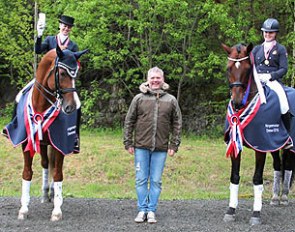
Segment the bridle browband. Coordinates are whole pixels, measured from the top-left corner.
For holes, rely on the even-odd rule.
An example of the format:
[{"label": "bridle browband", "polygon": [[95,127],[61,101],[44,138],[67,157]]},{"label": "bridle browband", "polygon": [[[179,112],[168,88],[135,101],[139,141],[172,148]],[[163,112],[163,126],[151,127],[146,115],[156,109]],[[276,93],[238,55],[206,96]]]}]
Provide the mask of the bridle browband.
[{"label": "bridle browband", "polygon": [[239,62],[245,60],[249,58],[249,56],[248,56],[238,59],[233,58],[229,57],[227,58],[230,60],[235,62]]},{"label": "bridle browband", "polygon": [[[43,90],[48,94],[54,97],[59,101],[61,101],[63,100],[63,96],[65,93],[74,92],[76,91],[76,88],[60,88],[59,79],[59,68],[61,68],[66,69],[68,73],[67,66],[63,65],[63,63],[59,62],[58,63],[59,59],[60,58],[56,57],[54,66],[49,72],[47,76],[47,79],[52,73],[54,69],[55,71],[55,90],[48,89],[46,88],[36,80],[35,81],[35,86],[44,98],[52,105],[54,105],[54,103],[40,90]],[[75,79],[76,76],[70,75],[71,77]],[[74,73],[77,74],[77,73],[78,72]]]}]

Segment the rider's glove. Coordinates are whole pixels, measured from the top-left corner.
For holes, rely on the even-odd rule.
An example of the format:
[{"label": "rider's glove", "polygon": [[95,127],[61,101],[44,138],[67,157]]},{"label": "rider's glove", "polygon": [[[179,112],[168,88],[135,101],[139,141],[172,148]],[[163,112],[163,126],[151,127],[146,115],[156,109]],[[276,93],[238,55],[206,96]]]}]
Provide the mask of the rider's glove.
[{"label": "rider's glove", "polygon": [[270,77],[269,81],[273,81],[278,80],[273,76],[271,76],[271,79]]},{"label": "rider's glove", "polygon": [[265,74],[259,74],[259,78],[261,82],[266,83],[271,79],[271,75],[269,74],[263,73]]},{"label": "rider's glove", "polygon": [[43,21],[38,20],[37,27],[37,33],[38,37],[41,37],[42,36],[45,29],[46,23]]}]

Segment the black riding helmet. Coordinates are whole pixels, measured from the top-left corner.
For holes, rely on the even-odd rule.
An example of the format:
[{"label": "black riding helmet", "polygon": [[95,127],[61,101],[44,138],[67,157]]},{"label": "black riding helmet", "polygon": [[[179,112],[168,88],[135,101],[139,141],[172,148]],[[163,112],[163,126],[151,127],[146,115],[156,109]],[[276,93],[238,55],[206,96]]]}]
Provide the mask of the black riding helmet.
[{"label": "black riding helmet", "polygon": [[265,32],[278,32],[279,30],[279,24],[278,20],[277,20],[273,18],[267,18],[269,19],[265,20],[262,26],[261,30]]}]

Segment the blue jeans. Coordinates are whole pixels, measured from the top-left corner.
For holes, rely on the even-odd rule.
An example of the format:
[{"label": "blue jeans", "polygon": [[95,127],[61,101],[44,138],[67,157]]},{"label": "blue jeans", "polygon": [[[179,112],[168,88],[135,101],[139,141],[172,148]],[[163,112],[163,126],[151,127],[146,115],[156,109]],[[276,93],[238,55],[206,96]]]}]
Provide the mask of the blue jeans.
[{"label": "blue jeans", "polygon": [[[150,212],[149,211],[155,212],[157,208],[159,196],[160,196],[162,183],[162,175],[166,160],[167,152],[157,151],[151,151],[147,149],[142,149],[136,148],[135,151],[135,164],[134,162],[136,173],[136,189],[138,201],[137,206],[138,204],[138,211]],[[151,182],[148,189],[148,184],[149,180]]]}]

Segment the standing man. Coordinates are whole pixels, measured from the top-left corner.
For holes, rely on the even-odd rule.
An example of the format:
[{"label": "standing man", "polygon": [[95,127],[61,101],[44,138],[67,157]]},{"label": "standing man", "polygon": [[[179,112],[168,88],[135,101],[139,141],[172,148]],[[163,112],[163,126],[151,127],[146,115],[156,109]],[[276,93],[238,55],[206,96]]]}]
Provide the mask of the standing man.
[{"label": "standing man", "polygon": [[[124,141],[125,149],[132,155],[134,155],[134,162],[136,174],[136,185],[138,213],[134,221],[140,223],[146,220],[150,223],[157,223],[155,213],[157,209],[158,201],[161,191],[162,180],[162,175],[166,160],[167,153],[172,157],[177,151],[181,141],[180,137],[182,124],[182,115],[176,98],[165,91],[170,87],[164,81],[164,72],[157,67],[153,67],[148,72],[147,82],[143,83],[140,87],[141,93],[135,96],[132,101],[125,119],[124,132]],[[148,181],[150,186],[148,189]]]},{"label": "standing man", "polygon": [[[45,22],[41,20],[38,20],[37,27],[37,38],[35,44],[35,51],[37,54],[46,53],[52,49],[56,49],[57,43],[62,50],[66,49],[70,50],[74,52],[78,51],[78,47],[76,43],[70,40],[69,36],[73,26],[74,26],[74,18],[66,15],[62,15],[59,20],[59,34],[52,36],[47,36],[42,43],[42,36],[45,29]],[[81,104],[78,96],[76,92],[74,92],[74,96],[76,101],[77,107],[77,114],[76,133],[77,135],[75,143],[74,152],[79,154],[80,150],[80,136],[79,136],[81,116]]]}]

